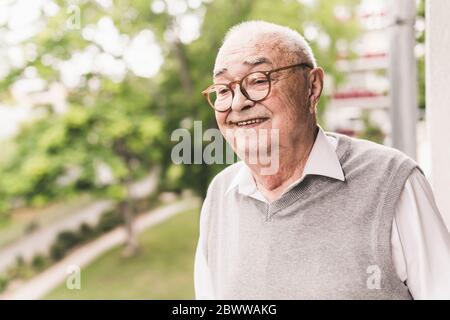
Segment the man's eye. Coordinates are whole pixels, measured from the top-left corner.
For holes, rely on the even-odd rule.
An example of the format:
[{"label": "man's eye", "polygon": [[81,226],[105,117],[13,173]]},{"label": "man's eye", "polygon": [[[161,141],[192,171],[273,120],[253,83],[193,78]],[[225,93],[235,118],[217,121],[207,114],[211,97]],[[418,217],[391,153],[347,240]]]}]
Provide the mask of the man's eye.
[{"label": "man's eye", "polygon": [[252,80],[251,83],[253,85],[258,85],[265,84],[267,83],[267,79],[265,78],[256,78]]},{"label": "man's eye", "polygon": [[218,90],[218,94],[220,95],[224,95],[228,93],[229,91],[229,89],[225,88]]}]

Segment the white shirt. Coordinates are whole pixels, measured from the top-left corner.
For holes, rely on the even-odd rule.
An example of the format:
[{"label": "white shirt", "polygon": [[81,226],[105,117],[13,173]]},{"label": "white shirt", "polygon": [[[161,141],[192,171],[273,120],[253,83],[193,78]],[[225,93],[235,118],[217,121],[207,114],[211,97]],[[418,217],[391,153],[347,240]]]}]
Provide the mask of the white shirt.
[{"label": "white shirt", "polygon": [[[414,299],[450,299],[450,235],[435,202],[431,187],[421,172],[416,167],[408,178],[397,204],[392,226],[391,244],[393,260],[396,272],[401,281],[406,282],[410,292]],[[311,174],[327,176],[344,181],[345,180],[341,165],[335,151],[337,146],[337,139],[326,135],[320,127],[315,142],[308,158],[301,178],[289,186],[283,193],[287,192],[302,181],[307,175]],[[204,241],[203,235],[205,227],[201,219],[200,228],[200,235],[195,260],[194,282],[195,280],[196,299],[214,299],[214,295],[208,269],[207,261],[199,247]],[[249,168],[243,162],[241,168],[227,190],[229,190],[238,184],[238,192],[242,194],[264,202],[269,203],[258,189]]]}]

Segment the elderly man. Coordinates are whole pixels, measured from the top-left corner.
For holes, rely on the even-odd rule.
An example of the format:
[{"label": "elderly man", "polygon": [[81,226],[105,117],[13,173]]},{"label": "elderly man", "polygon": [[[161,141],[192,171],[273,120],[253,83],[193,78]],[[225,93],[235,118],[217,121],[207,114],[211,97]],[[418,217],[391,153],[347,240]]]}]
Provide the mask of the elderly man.
[{"label": "elderly man", "polygon": [[[233,164],[217,175],[210,184],[201,212],[200,233],[195,262],[195,286],[197,299],[401,299],[450,298],[450,235],[435,204],[431,189],[418,165],[411,159],[399,151],[367,141],[323,131],[316,123],[316,107],[322,92],[324,73],[316,64],[312,51],[302,36],[289,28],[260,21],[250,21],[233,27],[227,34],[217,56],[214,69],[214,84],[203,92],[214,109],[220,131],[244,161]],[[250,130],[276,130],[278,140],[261,144],[258,140],[239,153],[233,131],[239,136]],[[248,160],[246,156],[253,151],[265,151],[272,142],[276,147],[269,158],[277,157],[277,170],[269,174],[261,173],[266,164]]]}]

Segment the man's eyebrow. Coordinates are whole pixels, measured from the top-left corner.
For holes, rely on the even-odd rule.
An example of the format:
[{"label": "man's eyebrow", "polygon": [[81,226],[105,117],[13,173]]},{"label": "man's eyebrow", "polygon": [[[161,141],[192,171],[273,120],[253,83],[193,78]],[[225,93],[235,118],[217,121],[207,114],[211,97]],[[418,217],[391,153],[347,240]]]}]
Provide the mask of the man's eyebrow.
[{"label": "man's eyebrow", "polygon": [[219,70],[214,72],[213,76],[216,77],[220,76],[222,74],[227,71],[227,68],[221,68],[223,69],[219,69]]},{"label": "man's eyebrow", "polygon": [[[262,64],[272,64],[272,62],[267,58],[263,56],[261,56],[259,57],[251,58],[244,60],[243,64],[249,66],[253,67]],[[221,75],[227,71],[229,69],[225,68],[223,68],[214,72],[214,77],[217,77]]]},{"label": "man's eyebrow", "polygon": [[245,65],[254,66],[262,64],[272,64],[272,62],[267,58],[263,56],[259,56],[259,57],[250,58],[244,61],[243,64]]}]

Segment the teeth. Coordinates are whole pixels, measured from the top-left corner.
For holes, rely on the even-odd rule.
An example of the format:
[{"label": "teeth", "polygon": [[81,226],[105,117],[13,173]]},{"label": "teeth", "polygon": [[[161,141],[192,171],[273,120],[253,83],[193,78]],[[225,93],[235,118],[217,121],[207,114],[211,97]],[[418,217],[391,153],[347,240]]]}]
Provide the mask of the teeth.
[{"label": "teeth", "polygon": [[239,126],[243,126],[256,123],[260,123],[264,121],[263,119],[254,119],[250,120],[237,122],[238,127]]}]

